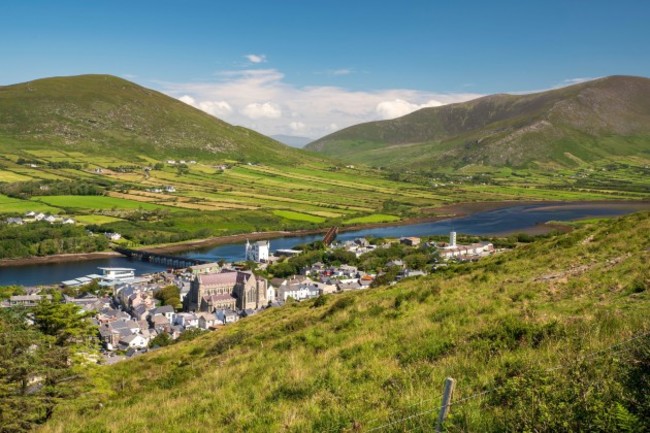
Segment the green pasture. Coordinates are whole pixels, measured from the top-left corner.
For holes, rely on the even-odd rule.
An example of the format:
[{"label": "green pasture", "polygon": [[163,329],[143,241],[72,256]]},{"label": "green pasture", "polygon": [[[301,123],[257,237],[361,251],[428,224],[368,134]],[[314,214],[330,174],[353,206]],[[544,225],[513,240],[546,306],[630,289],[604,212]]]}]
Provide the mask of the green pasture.
[{"label": "green pasture", "polygon": [[0,214],[8,214],[25,213],[30,211],[41,212],[58,213],[62,210],[43,203],[34,202],[29,200],[22,200],[0,195]]},{"label": "green pasture", "polygon": [[11,171],[0,168],[0,182],[18,182],[27,181],[31,179],[31,177],[27,176]]},{"label": "green pasture", "polygon": [[64,208],[75,209],[86,209],[90,210],[95,209],[101,210],[110,209],[142,209],[149,210],[167,208],[166,207],[145,202],[124,199],[104,196],[74,196],[64,195],[62,196],[43,196],[33,197],[31,201],[44,203],[48,205]]},{"label": "green pasture", "polygon": [[80,223],[86,225],[99,225],[117,222],[119,221],[123,221],[122,219],[114,217],[102,215],[80,215],[75,217],[75,220]]},{"label": "green pasture", "polygon": [[396,216],[392,215],[382,214],[373,214],[365,216],[358,217],[346,220],[343,224],[362,224],[379,223],[392,222],[400,220],[400,218]]},{"label": "green pasture", "polygon": [[288,210],[275,210],[271,212],[275,215],[286,219],[298,221],[302,221],[316,223],[320,223],[325,222],[326,218]]}]

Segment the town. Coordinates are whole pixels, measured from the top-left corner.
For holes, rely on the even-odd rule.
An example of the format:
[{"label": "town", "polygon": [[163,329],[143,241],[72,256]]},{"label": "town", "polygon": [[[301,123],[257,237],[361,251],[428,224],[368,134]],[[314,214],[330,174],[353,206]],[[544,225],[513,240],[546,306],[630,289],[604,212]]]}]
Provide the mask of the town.
[{"label": "town", "polygon": [[[266,309],[330,294],[366,289],[382,284],[393,284],[401,279],[419,277],[447,264],[448,260],[473,261],[495,252],[494,244],[487,242],[457,245],[455,232],[451,232],[448,242],[423,242],[419,237],[406,237],[392,240],[359,238],[343,242],[335,242],[325,249],[312,249],[323,246],[322,242],[296,249],[281,249],[272,254],[268,239],[245,244],[244,263],[208,263],[137,276],[132,268],[99,268],[100,272],[61,282],[62,302],[75,304],[86,312],[95,312],[93,322],[97,326],[106,362],[115,362],[170,343],[188,332],[193,335],[233,323]],[[4,307],[34,306],[43,299],[52,299],[52,292],[44,288],[26,288],[26,294],[12,296],[0,305]]]}]

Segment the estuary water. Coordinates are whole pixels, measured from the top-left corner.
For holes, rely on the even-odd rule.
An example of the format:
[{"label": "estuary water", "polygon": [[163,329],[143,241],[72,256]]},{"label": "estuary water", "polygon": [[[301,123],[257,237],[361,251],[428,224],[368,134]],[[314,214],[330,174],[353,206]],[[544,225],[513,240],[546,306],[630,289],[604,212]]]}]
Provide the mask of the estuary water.
[{"label": "estuary water", "polygon": [[[340,233],[336,240],[349,240],[365,236],[384,237],[420,236],[445,234],[453,230],[459,233],[481,235],[523,231],[552,220],[566,221],[592,217],[616,216],[631,213],[640,209],[639,205],[631,202],[630,204],[576,203],[516,205],[476,213],[463,217],[431,222],[365,229]],[[98,267],[125,267],[136,268],[136,275],[164,270],[166,266],[132,260],[121,257],[108,258],[84,261],[49,264],[40,264],[6,267],[0,267],[0,285],[17,284],[27,286],[56,283],[96,272]],[[193,250],[176,254],[182,256],[212,261],[238,261],[244,259],[244,242]],[[306,235],[271,239],[271,251],[288,248],[322,239],[322,235]]]}]

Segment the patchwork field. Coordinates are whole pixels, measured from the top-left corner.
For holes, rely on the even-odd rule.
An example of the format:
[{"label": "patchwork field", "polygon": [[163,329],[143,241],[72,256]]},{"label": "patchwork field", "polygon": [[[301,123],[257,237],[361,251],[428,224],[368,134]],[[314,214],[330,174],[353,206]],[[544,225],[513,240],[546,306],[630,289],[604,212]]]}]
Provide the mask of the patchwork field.
[{"label": "patchwork field", "polygon": [[291,220],[311,222],[318,223],[325,222],[326,218],[316,216],[297,212],[292,211],[280,210],[274,210],[273,214],[277,216]]},{"label": "patchwork field", "polygon": [[26,200],[21,200],[1,195],[0,196],[0,213],[13,214],[22,214],[30,211],[39,212],[44,212],[57,213],[61,210],[43,203],[37,203]]},{"label": "patchwork field", "polygon": [[60,196],[47,196],[33,197],[33,201],[45,203],[54,207],[88,210],[123,209],[137,209],[141,208],[147,210],[156,209],[160,209],[161,206],[142,201],[129,200],[118,198],[103,196],[70,196],[62,195]]},{"label": "patchwork field", "polygon": [[[518,169],[468,165],[457,170],[389,172],[362,166],[350,167],[331,161],[306,158],[302,163],[266,164],[224,160],[220,162],[197,159],[195,164],[173,164],[146,155],[132,156],[90,155],[84,150],[53,150],[33,149],[0,139],[0,195],[0,215],[17,216],[31,210],[73,215],[80,224],[103,225],[106,229],[120,232],[136,246],[253,231],[288,230],[356,224],[374,224],[435,215],[438,207],[457,202],[521,200],[635,200],[650,197],[650,174],[644,158],[580,166],[573,170],[559,167],[553,172],[537,169]],[[99,195],[83,195],[90,189]],[[17,194],[22,188],[30,191]]]},{"label": "patchwork field", "polygon": [[399,220],[399,218],[392,215],[380,214],[373,214],[371,215],[354,218],[344,221],[345,224],[365,224],[378,223],[391,222]]}]

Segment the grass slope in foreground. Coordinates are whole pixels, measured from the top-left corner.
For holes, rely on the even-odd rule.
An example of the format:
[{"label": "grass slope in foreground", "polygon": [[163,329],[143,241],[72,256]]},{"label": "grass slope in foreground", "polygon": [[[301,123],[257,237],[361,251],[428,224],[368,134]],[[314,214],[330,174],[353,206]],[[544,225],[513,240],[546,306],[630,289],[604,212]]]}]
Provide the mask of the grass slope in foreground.
[{"label": "grass slope in foreground", "polygon": [[[650,214],[646,212],[585,226],[565,235],[528,244],[474,264],[456,266],[425,279],[404,281],[394,286],[325,297],[325,303],[311,301],[269,310],[221,330],[114,366],[97,368],[81,383],[79,397],[60,406],[42,432],[270,432],[358,432],[382,426],[381,432],[433,431],[444,378],[452,375],[458,382],[447,431],[634,431],[649,419],[648,372],[648,337],[611,347],[650,330],[647,314],[649,307]],[[461,402],[464,398],[487,391],[483,395]]]}]

